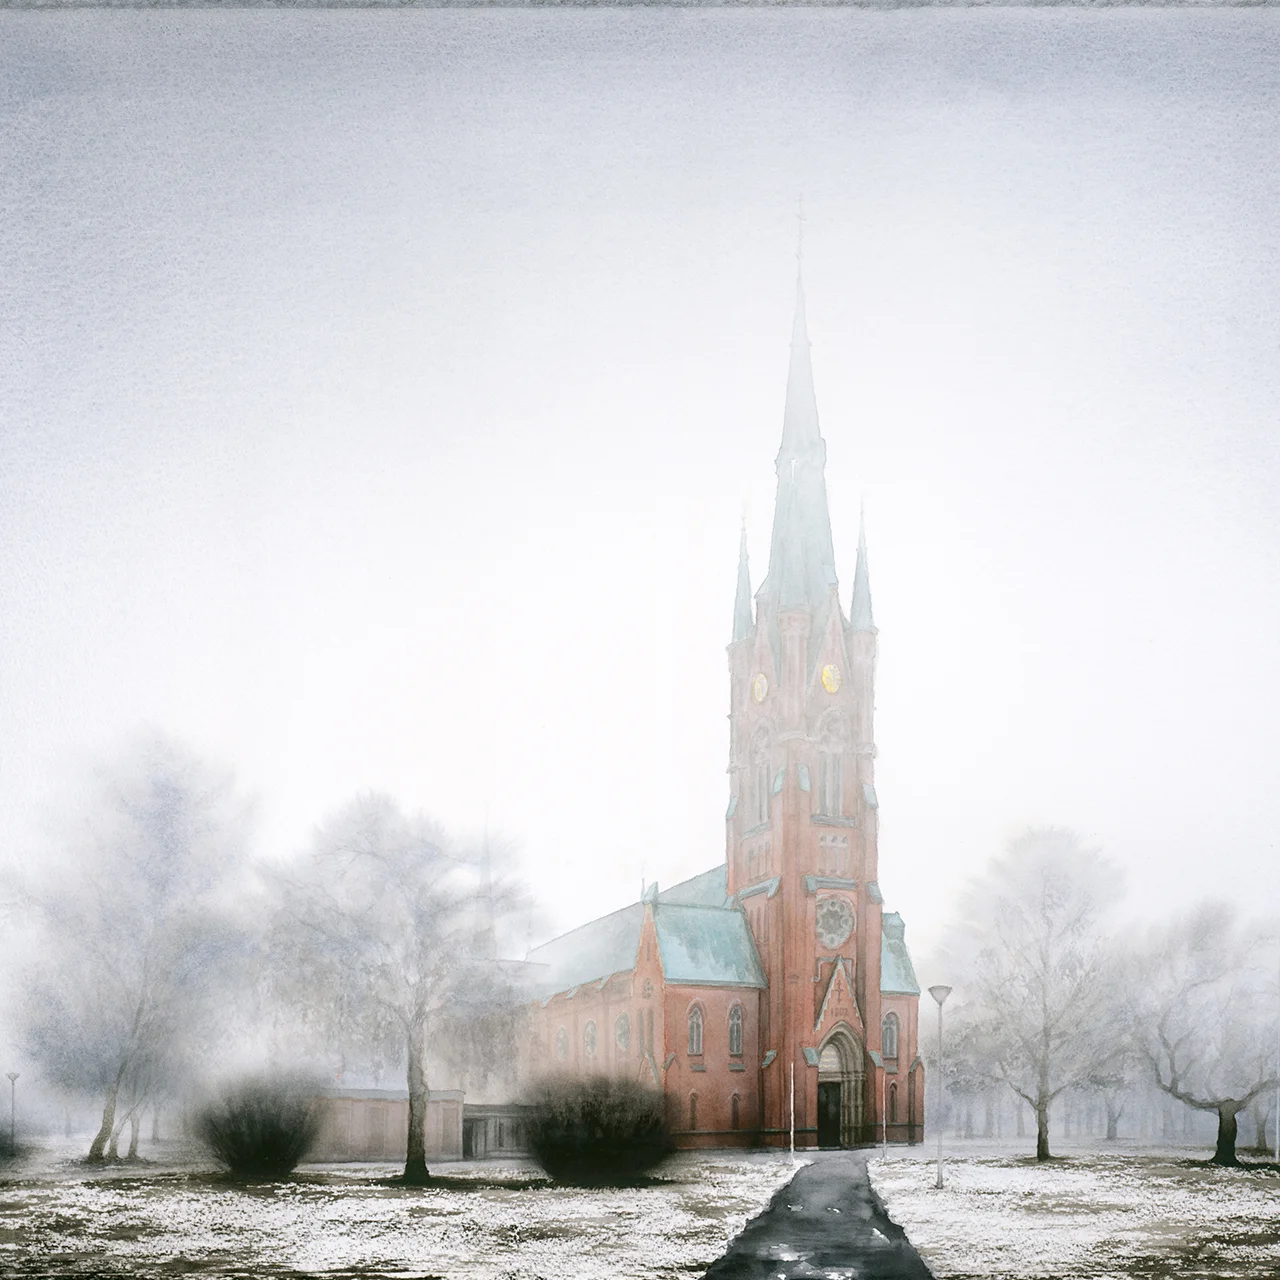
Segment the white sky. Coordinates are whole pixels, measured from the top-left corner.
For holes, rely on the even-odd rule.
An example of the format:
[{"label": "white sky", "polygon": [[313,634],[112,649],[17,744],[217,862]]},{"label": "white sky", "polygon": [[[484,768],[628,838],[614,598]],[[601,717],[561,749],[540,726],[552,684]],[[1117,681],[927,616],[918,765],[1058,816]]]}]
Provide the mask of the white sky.
[{"label": "white sky", "polygon": [[642,871],[666,885],[722,859],[729,634],[739,514],[747,502],[755,584],[765,568],[791,317],[797,193],[804,192],[809,316],[842,593],[847,606],[860,500],[865,499],[881,657],[878,702],[882,884],[918,951],[928,949],[964,878],[1024,822],[1068,824],[1099,843],[1158,908],[1218,892],[1255,907],[1280,900],[1277,636],[1280,632],[1280,12],[970,12],[0,13],[0,853],[36,857],[41,809],[58,805],[77,761],[149,722],[228,762],[262,799],[262,848],[287,854],[328,809],[372,786],[463,828],[489,823],[516,840],[554,927],[634,900]]}]

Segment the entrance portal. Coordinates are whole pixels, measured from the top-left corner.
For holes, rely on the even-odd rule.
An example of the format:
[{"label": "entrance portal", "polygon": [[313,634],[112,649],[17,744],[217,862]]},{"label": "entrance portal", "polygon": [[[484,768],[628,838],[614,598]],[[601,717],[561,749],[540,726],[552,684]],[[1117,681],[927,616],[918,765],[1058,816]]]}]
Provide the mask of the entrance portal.
[{"label": "entrance portal", "polygon": [[817,1140],[820,1147],[851,1147],[860,1139],[863,1120],[863,1087],[865,1079],[861,1046],[847,1027],[841,1026],[833,1031],[820,1051],[818,1069],[818,1109]]},{"label": "entrance portal", "polygon": [[818,1086],[817,1142],[820,1148],[840,1147],[842,1102],[841,1096],[843,1085],[838,1081],[824,1081],[820,1079]]}]

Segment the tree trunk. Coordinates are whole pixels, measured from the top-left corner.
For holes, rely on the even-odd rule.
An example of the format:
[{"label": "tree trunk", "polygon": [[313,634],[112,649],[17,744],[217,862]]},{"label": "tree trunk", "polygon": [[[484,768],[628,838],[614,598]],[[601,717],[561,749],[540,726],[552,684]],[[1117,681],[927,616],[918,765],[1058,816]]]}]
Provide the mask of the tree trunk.
[{"label": "tree trunk", "polygon": [[1212,1163],[1222,1166],[1233,1167],[1238,1165],[1236,1154],[1237,1122],[1237,1107],[1220,1103],[1217,1109],[1218,1119],[1218,1127],[1216,1148]]},{"label": "tree trunk", "polygon": [[98,1163],[103,1162],[105,1147],[113,1132],[115,1124],[115,1116],[119,1087],[119,1079],[110,1088],[106,1097],[101,1125],[92,1142],[87,1158],[89,1162]]},{"label": "tree trunk", "polygon": [[1118,1122],[1122,1111],[1109,1099],[1106,1102],[1106,1141],[1115,1141],[1118,1137]]},{"label": "tree trunk", "polygon": [[423,1029],[419,1024],[411,1029],[408,1039],[408,1074],[407,1079],[409,1098],[406,1161],[403,1175],[405,1183],[412,1185],[426,1185],[431,1181],[425,1154],[425,1124],[427,1111],[428,1093],[425,1065],[425,1049]]},{"label": "tree trunk", "polygon": [[1049,1117],[1050,1099],[1042,1091],[1038,1096],[1035,1110],[1037,1127],[1036,1156],[1037,1161],[1046,1161],[1051,1158],[1049,1146]]},{"label": "tree trunk", "polygon": [[130,1118],[130,1141],[127,1156],[128,1160],[136,1160],[138,1156],[138,1150],[139,1134],[141,1118],[139,1113],[135,1111]]},{"label": "tree trunk", "polygon": [[152,1116],[151,1134],[150,1136],[152,1143],[158,1143],[161,1137],[160,1114],[160,1108],[157,1104],[153,1109]]},{"label": "tree trunk", "polygon": [[124,1125],[124,1119],[121,1119],[119,1123],[114,1127],[111,1135],[107,1150],[106,1157],[108,1161],[118,1161],[118,1145],[119,1137]]}]

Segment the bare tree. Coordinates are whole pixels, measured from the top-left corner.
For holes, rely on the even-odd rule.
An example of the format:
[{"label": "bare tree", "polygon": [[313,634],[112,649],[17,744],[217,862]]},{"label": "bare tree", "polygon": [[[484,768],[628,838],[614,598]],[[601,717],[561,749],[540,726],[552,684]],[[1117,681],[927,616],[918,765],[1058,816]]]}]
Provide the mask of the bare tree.
[{"label": "bare tree", "polygon": [[285,881],[275,935],[281,992],[302,1007],[313,1028],[334,1044],[358,1044],[370,1058],[405,1066],[409,1101],[405,1182],[422,1184],[429,1179],[424,1137],[430,1059],[448,1058],[462,1044],[481,1057],[476,1028],[494,1031],[522,1007],[524,996],[512,967],[495,958],[494,925],[512,906],[514,891],[489,879],[480,858],[463,856],[433,823],[406,817],[389,797],[366,794],[349,804],[316,832],[311,849]]},{"label": "bare tree", "polygon": [[[45,863],[45,876],[24,888],[40,959],[27,975],[21,1017],[28,1052],[53,1084],[103,1098],[102,1120],[87,1157],[94,1162],[114,1156],[122,1125],[136,1118],[153,1089],[180,1076],[201,1036],[210,1033],[217,993],[243,953],[244,937],[234,922],[232,885],[244,862],[247,809],[235,794],[230,780],[171,742],[150,738],[95,773],[90,801],[76,830]],[[136,1155],[136,1128],[129,1148]]]},{"label": "bare tree", "polygon": [[974,1063],[973,1073],[999,1080],[1030,1105],[1037,1119],[1036,1159],[1049,1160],[1049,1117],[1051,1104],[1067,1090],[1096,1084],[1125,1047],[1117,1006],[1117,972],[1099,921],[1114,894],[1115,874],[1096,851],[1086,848],[1073,832],[1056,828],[1032,828],[1015,838],[982,877],[972,882],[963,900],[962,919],[952,934],[950,962],[967,1009],[968,1042],[983,1061]]},{"label": "bare tree", "polygon": [[1216,1113],[1218,1123],[1214,1164],[1236,1166],[1237,1115],[1276,1087],[1276,1004],[1274,955],[1260,933],[1242,928],[1232,909],[1224,904],[1205,904],[1170,925],[1152,932],[1141,959],[1142,989],[1135,1021],[1136,1038],[1158,1088],[1192,1109]]}]

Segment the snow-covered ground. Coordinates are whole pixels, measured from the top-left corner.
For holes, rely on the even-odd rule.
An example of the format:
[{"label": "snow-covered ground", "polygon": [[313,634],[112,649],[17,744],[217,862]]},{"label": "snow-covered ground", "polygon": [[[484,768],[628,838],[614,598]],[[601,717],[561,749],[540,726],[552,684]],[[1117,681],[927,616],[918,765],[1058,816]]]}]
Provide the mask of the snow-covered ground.
[{"label": "snow-covered ground", "polygon": [[[0,1176],[0,1275],[247,1276],[297,1275],[456,1277],[477,1280],[572,1280],[699,1276],[795,1170],[787,1157],[775,1154],[699,1153],[677,1156],[659,1170],[656,1184],[635,1189],[584,1191],[539,1184],[518,1189],[407,1189],[384,1184],[397,1170],[390,1166],[337,1166],[303,1170],[298,1181],[238,1189],[202,1172],[175,1170],[113,1171],[94,1175],[71,1163],[43,1167],[28,1177]],[[534,1168],[475,1164],[440,1166],[443,1174],[487,1180],[536,1177]]]},{"label": "snow-covered ground", "polygon": [[1197,1277],[1227,1280],[1280,1277],[1280,1173],[1263,1169],[1224,1170],[1208,1167],[1192,1154],[1135,1150],[1103,1154],[1075,1152],[1041,1167],[1023,1153],[947,1158],[943,1190],[934,1189],[936,1164],[923,1153],[870,1160],[871,1179],[892,1218],[900,1224],[939,1280],[981,1277],[986,1280],[1068,1278]]}]

